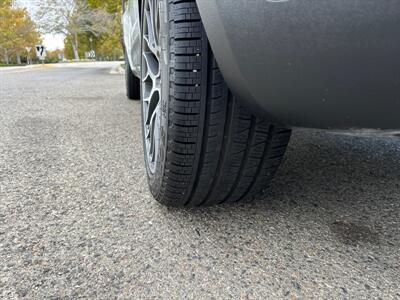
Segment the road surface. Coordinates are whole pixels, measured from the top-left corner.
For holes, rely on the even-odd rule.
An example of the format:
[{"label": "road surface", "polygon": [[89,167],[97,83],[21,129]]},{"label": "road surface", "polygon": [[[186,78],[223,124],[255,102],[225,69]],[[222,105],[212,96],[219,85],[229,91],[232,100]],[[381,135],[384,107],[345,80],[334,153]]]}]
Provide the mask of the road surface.
[{"label": "road surface", "polygon": [[400,139],[397,135],[370,138],[309,130],[295,130],[286,158],[267,196],[254,202],[199,209],[169,209],[157,204],[148,192],[143,164],[140,124],[140,103],[126,100],[123,75],[111,75],[110,70],[115,64],[105,63],[2,71],[0,79],[0,298],[56,299],[60,298],[183,299],[334,299],[400,299]]}]

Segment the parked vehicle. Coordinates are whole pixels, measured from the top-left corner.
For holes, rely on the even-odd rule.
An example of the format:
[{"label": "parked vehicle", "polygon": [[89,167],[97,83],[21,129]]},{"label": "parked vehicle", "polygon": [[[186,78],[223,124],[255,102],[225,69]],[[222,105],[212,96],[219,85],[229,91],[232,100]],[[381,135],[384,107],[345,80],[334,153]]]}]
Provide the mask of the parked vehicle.
[{"label": "parked vehicle", "polygon": [[123,21],[128,70],[127,81],[128,97],[137,99],[140,90],[142,105],[145,162],[150,189],[155,198],[163,204],[175,206],[202,206],[242,200],[260,195],[273,177],[284,155],[291,133],[290,128],[296,126],[326,129],[400,129],[400,13],[400,1],[330,0],[313,1],[239,0],[131,0],[124,3]]}]

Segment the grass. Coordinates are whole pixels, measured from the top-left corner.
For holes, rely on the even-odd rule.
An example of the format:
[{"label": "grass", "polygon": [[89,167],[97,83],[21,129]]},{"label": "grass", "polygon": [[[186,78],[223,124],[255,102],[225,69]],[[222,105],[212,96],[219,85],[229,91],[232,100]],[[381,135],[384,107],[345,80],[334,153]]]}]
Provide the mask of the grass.
[{"label": "grass", "polygon": [[13,67],[22,66],[20,67],[25,66],[27,65],[25,64],[20,64],[22,65],[14,64],[7,64],[9,65],[2,63],[0,63],[0,67]]}]

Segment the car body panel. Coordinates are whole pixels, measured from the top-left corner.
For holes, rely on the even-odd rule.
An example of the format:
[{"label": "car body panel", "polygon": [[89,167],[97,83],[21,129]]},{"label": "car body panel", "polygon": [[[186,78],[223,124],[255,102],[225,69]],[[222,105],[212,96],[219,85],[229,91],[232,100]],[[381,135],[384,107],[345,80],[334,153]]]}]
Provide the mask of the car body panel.
[{"label": "car body panel", "polygon": [[122,18],[123,29],[124,35],[123,34],[124,39],[125,47],[131,69],[135,76],[140,77],[141,54],[140,45],[141,44],[140,37],[140,13],[139,2],[136,0],[130,0],[128,1],[123,1],[124,11]]},{"label": "car body panel", "polygon": [[400,129],[400,1],[396,0],[237,0],[198,0],[197,2],[204,25],[214,53],[225,78],[233,93],[255,113],[263,116],[268,115],[290,126],[349,129],[354,128]]}]

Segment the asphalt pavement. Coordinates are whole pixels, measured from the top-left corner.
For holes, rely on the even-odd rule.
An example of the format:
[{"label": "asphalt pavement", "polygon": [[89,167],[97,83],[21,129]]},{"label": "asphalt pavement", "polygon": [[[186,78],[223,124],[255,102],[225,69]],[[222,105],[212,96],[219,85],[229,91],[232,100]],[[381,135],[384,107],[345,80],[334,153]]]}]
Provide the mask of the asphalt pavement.
[{"label": "asphalt pavement", "polygon": [[0,71],[0,298],[55,299],[97,298],[102,299],[385,299],[400,299],[400,136],[369,137],[311,130],[295,130],[285,159],[266,197],[253,202],[198,209],[174,209],[163,207],[154,201],[148,191],[143,164],[140,124],[140,102],[126,100],[123,75],[109,74],[115,63],[101,63]]}]

